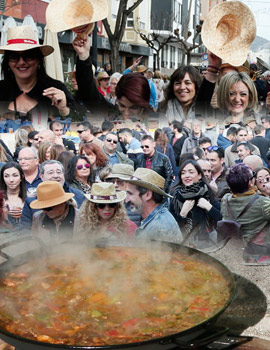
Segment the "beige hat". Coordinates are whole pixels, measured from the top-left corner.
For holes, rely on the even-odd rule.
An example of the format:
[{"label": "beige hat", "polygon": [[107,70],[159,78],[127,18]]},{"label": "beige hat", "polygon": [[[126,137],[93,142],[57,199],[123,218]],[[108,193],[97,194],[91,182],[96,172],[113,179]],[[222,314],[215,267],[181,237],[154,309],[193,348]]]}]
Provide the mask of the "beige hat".
[{"label": "beige hat", "polygon": [[112,172],[105,178],[118,178],[122,180],[129,180],[132,175],[133,175],[134,171],[134,169],[132,165],[128,164],[113,164],[112,168]]},{"label": "beige hat", "polygon": [[103,71],[99,72],[97,76],[97,80],[99,81],[103,79],[109,79],[110,77],[107,72]]},{"label": "beige hat", "polygon": [[224,68],[228,68],[232,67],[233,68],[238,72],[244,72],[248,74],[249,74],[250,71],[249,62],[246,60],[243,65],[239,66],[232,66],[231,64],[227,63],[224,61],[223,60],[220,68],[222,70]]},{"label": "beige hat", "polygon": [[251,115],[253,114],[246,116],[244,116],[243,120],[243,124],[246,126],[251,122],[255,121],[256,123],[256,119],[255,115]]},{"label": "beige hat", "polygon": [[239,1],[226,1],[214,6],[203,23],[201,34],[203,43],[207,49],[233,66],[241,66],[246,61],[249,48],[256,35],[256,25],[255,18],[251,10],[243,3]]},{"label": "beige hat", "polygon": [[138,65],[136,68],[136,72],[141,73],[146,72],[147,68],[143,65]]},{"label": "beige hat", "polygon": [[117,203],[123,201],[126,197],[126,192],[124,191],[116,191],[114,184],[110,183],[100,182],[102,183],[95,183],[92,185],[91,192],[90,194],[85,194],[85,197],[90,201],[94,203]]},{"label": "beige hat", "polygon": [[205,128],[207,129],[211,129],[215,127],[217,123],[216,122],[215,118],[206,118],[205,123]]},{"label": "beige hat", "polygon": [[133,175],[130,179],[126,181],[137,186],[138,186],[149,189],[154,192],[159,194],[163,196],[166,196],[172,198],[172,196],[171,196],[164,191],[165,179],[160,175],[156,172],[150,169],[146,168],[137,168]]},{"label": "beige hat", "polygon": [[7,45],[3,46],[0,46],[0,54],[4,54],[6,50],[15,51],[23,51],[32,49],[36,48],[40,48],[41,52],[42,52],[43,56],[47,56],[54,51],[54,47],[47,45],[38,45],[36,34],[34,30],[31,26],[16,26],[14,27],[9,27],[7,34]]},{"label": "beige hat", "polygon": [[37,186],[37,199],[30,203],[30,207],[33,209],[40,209],[52,207],[65,202],[74,197],[74,193],[66,193],[60,183],[55,181],[44,181]]},{"label": "beige hat", "polygon": [[108,4],[107,0],[51,0],[46,10],[46,19],[47,27],[53,32],[59,32],[71,29],[82,26],[102,20],[108,16]]}]

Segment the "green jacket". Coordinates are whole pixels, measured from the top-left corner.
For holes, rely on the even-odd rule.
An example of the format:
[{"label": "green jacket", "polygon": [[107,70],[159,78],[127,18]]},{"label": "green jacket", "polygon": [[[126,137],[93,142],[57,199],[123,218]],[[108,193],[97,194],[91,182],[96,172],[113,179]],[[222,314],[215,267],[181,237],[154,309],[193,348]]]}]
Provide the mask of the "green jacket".
[{"label": "green jacket", "polygon": [[[270,198],[266,197],[260,195],[259,197],[252,205],[237,221],[242,225],[241,228],[243,234],[242,236],[245,241],[249,241],[258,233],[270,223]],[[224,195],[222,199],[221,206],[221,212],[224,220],[229,220],[231,219],[226,209],[225,200],[228,199],[228,203],[232,213],[236,218],[249,202],[256,194],[248,195],[244,196],[234,197],[229,193]]]}]

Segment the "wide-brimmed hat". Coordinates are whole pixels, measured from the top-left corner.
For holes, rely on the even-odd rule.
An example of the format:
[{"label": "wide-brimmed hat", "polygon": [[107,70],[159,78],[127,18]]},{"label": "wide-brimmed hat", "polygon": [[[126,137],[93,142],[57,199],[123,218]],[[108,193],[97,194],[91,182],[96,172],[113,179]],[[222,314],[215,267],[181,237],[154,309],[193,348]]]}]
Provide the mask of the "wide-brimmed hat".
[{"label": "wide-brimmed hat", "polygon": [[165,179],[160,175],[156,172],[150,169],[146,168],[137,168],[136,170],[129,180],[125,180],[128,182],[137,186],[138,186],[149,189],[154,192],[159,194],[163,196],[172,197],[164,191]]},{"label": "wide-brimmed hat", "polygon": [[147,69],[148,68],[143,65],[138,65],[136,68],[136,72],[141,73],[146,72]]},{"label": "wide-brimmed hat", "polygon": [[33,209],[43,209],[55,206],[59,204],[65,203],[65,202],[74,197],[74,193],[66,193],[60,183],[55,181],[44,181],[37,186],[37,199],[30,203],[30,207]]},{"label": "wide-brimmed hat", "polygon": [[46,19],[47,27],[53,32],[59,32],[71,29],[99,21],[107,17],[108,15],[108,4],[107,0],[51,0],[46,10]]},{"label": "wide-brimmed hat", "polygon": [[215,119],[216,118],[206,118],[205,123],[205,128],[207,129],[211,129],[215,127],[217,123]]},{"label": "wide-brimmed hat", "polygon": [[97,76],[97,80],[99,81],[103,79],[108,79],[108,81],[110,77],[106,71],[103,71],[99,72]]},{"label": "wide-brimmed hat", "polygon": [[94,183],[91,188],[91,193],[89,194],[85,194],[85,197],[90,201],[94,203],[104,203],[102,204],[111,203],[117,203],[123,201],[126,197],[126,192],[124,191],[116,191],[114,184],[101,182],[102,183]]},{"label": "wide-brimmed hat", "polygon": [[24,51],[36,48],[39,48],[44,56],[48,56],[50,54],[54,51],[53,47],[49,45],[39,45],[38,43],[36,34],[34,30],[31,26],[16,26],[14,27],[9,27],[7,34],[7,44],[4,46],[0,46],[0,54],[4,54],[6,50],[7,51]]},{"label": "wide-brimmed hat", "polygon": [[134,171],[134,169],[132,165],[128,164],[113,164],[112,168],[112,172],[106,177],[109,178],[118,178],[122,180],[129,180],[132,175],[133,175]]},{"label": "wide-brimmed hat", "polygon": [[234,66],[240,66],[247,60],[247,53],[251,44],[255,38],[256,34],[256,25],[255,18],[251,10],[243,3],[239,1],[226,1],[214,6],[204,21],[201,32],[203,44],[207,47],[206,48],[222,59]]}]

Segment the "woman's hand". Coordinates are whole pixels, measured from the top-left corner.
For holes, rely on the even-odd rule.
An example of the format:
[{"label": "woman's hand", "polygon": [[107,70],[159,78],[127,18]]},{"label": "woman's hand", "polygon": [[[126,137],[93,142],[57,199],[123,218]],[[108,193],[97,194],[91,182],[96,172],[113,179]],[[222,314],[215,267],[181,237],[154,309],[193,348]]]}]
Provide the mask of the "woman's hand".
[{"label": "woman's hand", "polygon": [[184,203],[180,212],[180,216],[184,218],[185,218],[192,209],[194,207],[195,201],[196,200],[186,200]]},{"label": "woman's hand", "polygon": [[89,58],[90,52],[90,39],[88,35],[85,40],[77,36],[73,41],[72,44],[74,49],[79,57],[80,60],[84,61]]},{"label": "woman's hand", "polygon": [[210,211],[212,207],[212,204],[204,198],[200,198],[197,204],[197,206],[201,208],[207,210],[205,211]]},{"label": "woman's hand", "polygon": [[56,107],[58,109],[61,116],[67,116],[69,113],[69,109],[67,106],[67,102],[65,93],[61,90],[54,87],[53,87],[43,90],[43,96],[45,96],[51,99],[52,103],[52,105]]}]

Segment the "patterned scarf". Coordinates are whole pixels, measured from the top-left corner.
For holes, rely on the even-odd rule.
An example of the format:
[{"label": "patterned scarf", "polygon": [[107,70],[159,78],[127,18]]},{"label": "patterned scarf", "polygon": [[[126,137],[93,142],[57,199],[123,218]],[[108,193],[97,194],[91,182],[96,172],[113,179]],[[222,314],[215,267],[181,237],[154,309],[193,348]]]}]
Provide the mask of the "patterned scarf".
[{"label": "patterned scarf", "polygon": [[182,122],[186,120],[187,119],[194,119],[195,117],[195,113],[192,105],[189,109],[187,115],[185,115],[184,111],[180,103],[177,98],[175,98],[168,101],[166,113],[165,115],[168,122],[173,122],[171,121],[176,120]]},{"label": "patterned scarf", "polygon": [[83,192],[83,193],[90,194],[91,190],[91,186],[87,184],[84,183],[77,178],[76,177],[73,181],[74,183],[78,185]]}]

